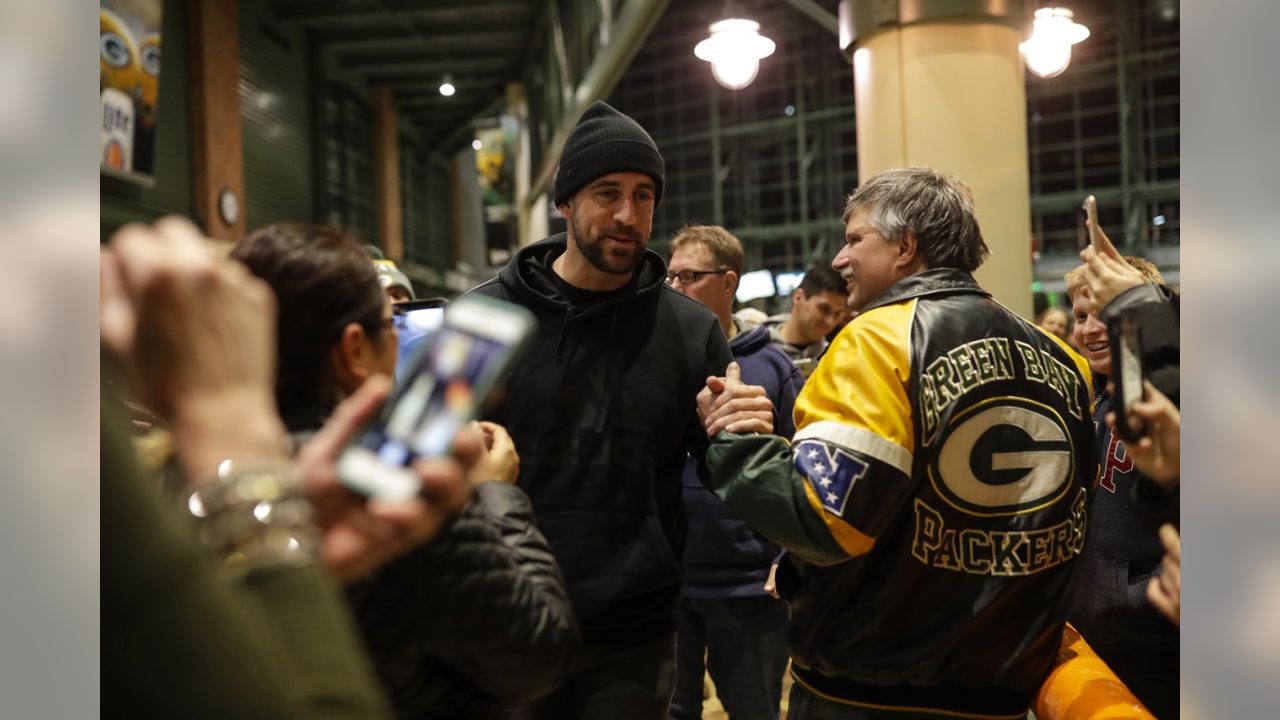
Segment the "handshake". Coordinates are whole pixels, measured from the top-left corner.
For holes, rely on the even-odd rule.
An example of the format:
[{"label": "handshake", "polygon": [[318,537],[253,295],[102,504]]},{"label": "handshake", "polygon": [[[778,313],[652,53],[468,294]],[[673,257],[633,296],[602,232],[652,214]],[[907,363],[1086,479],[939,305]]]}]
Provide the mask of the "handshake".
[{"label": "handshake", "polygon": [[713,437],[722,431],[742,434],[753,433],[768,434],[773,432],[773,405],[762,386],[743,384],[740,367],[737,362],[731,362],[726,369],[726,375],[722,377],[708,376],[705,388],[697,395],[697,410],[708,436]]}]

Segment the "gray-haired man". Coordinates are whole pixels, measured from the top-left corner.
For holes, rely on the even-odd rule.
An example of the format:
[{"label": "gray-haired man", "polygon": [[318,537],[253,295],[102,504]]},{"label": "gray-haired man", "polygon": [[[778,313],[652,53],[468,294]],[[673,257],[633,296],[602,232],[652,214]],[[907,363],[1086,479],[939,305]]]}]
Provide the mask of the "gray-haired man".
[{"label": "gray-haired man", "polygon": [[777,581],[780,594],[793,598],[789,644],[795,680],[789,706],[789,718],[951,717],[1022,717],[1056,658],[1070,595],[1068,589],[1083,542],[1086,499],[1095,466],[1088,366],[1067,346],[995,302],[970,275],[987,254],[968,189],[956,179],[924,167],[883,172],[867,180],[847,201],[845,243],[831,264],[848,282],[850,309],[860,312],[833,342],[796,401],[793,445],[773,436],[736,434],[724,423],[733,406],[714,392],[734,383],[712,380],[699,399],[700,412],[714,440],[706,455],[716,493],[757,531],[792,552]]}]

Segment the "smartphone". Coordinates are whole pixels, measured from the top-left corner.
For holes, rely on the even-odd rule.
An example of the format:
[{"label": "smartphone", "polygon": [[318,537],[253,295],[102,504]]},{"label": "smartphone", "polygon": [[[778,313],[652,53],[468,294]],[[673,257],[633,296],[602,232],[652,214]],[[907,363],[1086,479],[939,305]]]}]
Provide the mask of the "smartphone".
[{"label": "smartphone", "polygon": [[397,330],[399,349],[395,380],[397,386],[403,383],[408,375],[412,361],[421,344],[441,327],[448,300],[444,298],[433,298],[396,303],[393,307],[393,323]]},{"label": "smartphone", "polygon": [[1111,376],[1115,389],[1115,431],[1123,441],[1134,442],[1146,434],[1145,422],[1131,413],[1133,405],[1144,398],[1144,374],[1142,360],[1141,328],[1133,318],[1122,316],[1108,325],[1111,359]]},{"label": "smartphone", "polygon": [[398,383],[382,412],[343,453],[336,472],[343,485],[367,497],[401,501],[417,494],[421,487],[411,465],[416,459],[446,456],[456,433],[473,418],[519,356],[536,324],[535,318],[521,306],[481,296],[465,296],[444,309],[438,329],[425,337],[409,359],[403,381]]},{"label": "smartphone", "polygon": [[1095,242],[1095,234],[1100,232],[1097,216],[1097,205],[1095,195],[1087,195],[1082,206],[1087,222],[1086,227],[1085,244],[1091,244]]}]

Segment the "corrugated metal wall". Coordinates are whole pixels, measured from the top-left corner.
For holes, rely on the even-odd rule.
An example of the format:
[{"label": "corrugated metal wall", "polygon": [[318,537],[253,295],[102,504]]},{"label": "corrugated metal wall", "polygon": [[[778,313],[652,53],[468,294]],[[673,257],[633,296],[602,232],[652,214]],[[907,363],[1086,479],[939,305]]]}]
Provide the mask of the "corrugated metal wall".
[{"label": "corrugated metal wall", "polygon": [[240,2],[240,93],[244,160],[246,227],[251,230],[273,222],[293,220],[310,221],[314,219],[313,159],[309,53],[307,40],[301,28],[271,22],[266,3]]}]

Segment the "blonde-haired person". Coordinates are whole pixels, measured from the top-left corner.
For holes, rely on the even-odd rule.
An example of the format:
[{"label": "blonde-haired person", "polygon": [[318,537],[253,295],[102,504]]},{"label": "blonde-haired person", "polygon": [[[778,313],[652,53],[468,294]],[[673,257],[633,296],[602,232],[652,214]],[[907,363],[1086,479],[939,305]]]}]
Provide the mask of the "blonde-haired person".
[{"label": "blonde-haired person", "polygon": [[1165,571],[1165,552],[1157,533],[1161,520],[1178,521],[1177,495],[1147,478],[1136,464],[1136,457],[1105,420],[1115,405],[1106,377],[1113,373],[1107,327],[1126,313],[1138,321],[1142,333],[1144,370],[1154,386],[1176,405],[1178,394],[1177,298],[1165,287],[1159,270],[1146,259],[1122,256],[1103,233],[1097,232],[1093,244],[1080,254],[1085,264],[1065,275],[1075,322],[1073,336],[1095,374],[1095,419],[1099,464],[1098,485],[1089,504],[1090,523],[1071,621],[1102,659],[1158,718],[1179,716],[1179,630],[1151,600],[1153,586]]}]

